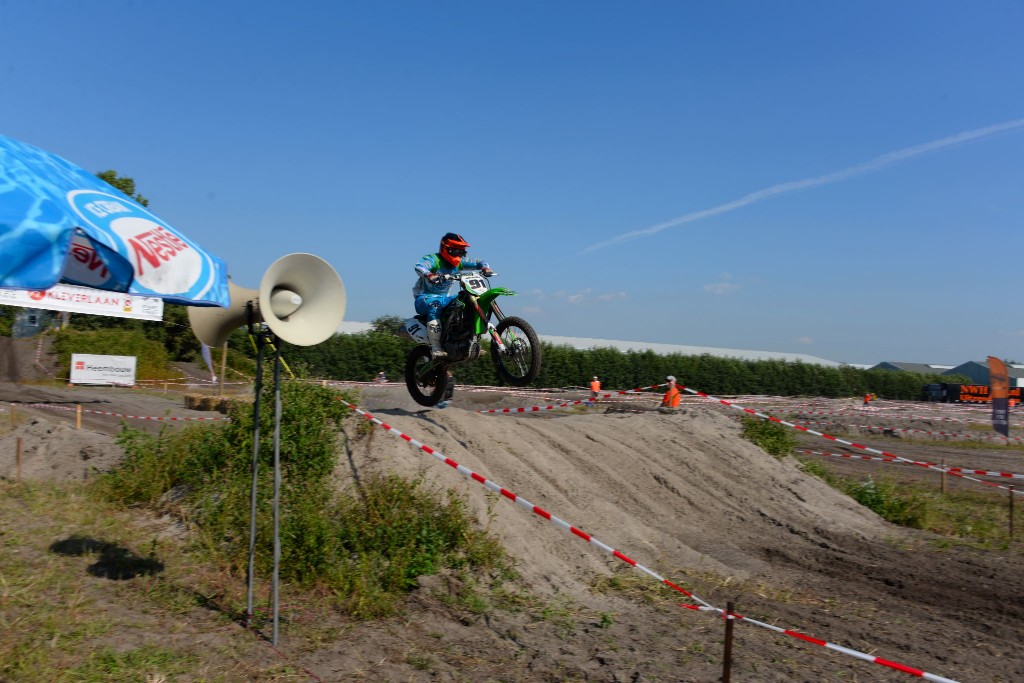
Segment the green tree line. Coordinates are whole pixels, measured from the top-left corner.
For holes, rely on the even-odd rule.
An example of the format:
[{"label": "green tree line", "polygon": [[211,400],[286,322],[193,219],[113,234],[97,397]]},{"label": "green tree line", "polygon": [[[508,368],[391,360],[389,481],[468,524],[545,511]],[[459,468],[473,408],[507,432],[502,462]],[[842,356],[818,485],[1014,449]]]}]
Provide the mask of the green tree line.
[{"label": "green tree line", "polygon": [[[762,395],[848,397],[874,393],[880,398],[918,400],[926,383],[967,381],[966,378],[884,370],[865,370],[848,366],[832,367],[780,360],[750,360],[704,355],[657,354],[652,351],[623,351],[613,348],[578,349],[567,346],[543,343],[542,371],[534,385],[540,387],[583,387],[588,385],[591,377],[597,374],[606,390],[622,390],[663,383],[668,374],[674,375],[679,383],[693,389],[716,395],[758,394]],[[399,319],[389,317],[375,320],[370,331],[354,334],[339,334],[314,347],[286,347],[284,354],[288,361],[300,364],[310,376],[341,380],[369,381],[381,370],[391,379],[402,381],[405,357],[413,343],[394,336]],[[453,371],[458,382],[464,384],[497,386],[500,382],[486,356],[488,351],[485,347],[479,361],[457,366]]]},{"label": "green tree line", "polygon": [[[674,375],[680,384],[697,391],[724,396],[743,394],[794,396],[851,397],[871,393],[886,399],[919,400],[924,384],[936,382],[971,383],[966,377],[922,374],[901,371],[865,370],[848,366],[832,367],[780,360],[750,360],[707,355],[657,354],[652,351],[623,351],[613,348],[578,349],[567,346],[542,343],[543,363],[534,387],[587,387],[592,376],[598,375],[605,390],[622,390],[664,383],[666,375]],[[57,349],[65,366],[69,362],[71,352],[134,355],[146,341],[167,354],[149,352],[145,372],[141,365],[139,379],[162,379],[165,373],[148,369],[152,362],[200,362],[200,344],[189,328],[186,306],[166,305],[163,323],[74,314],[68,327],[58,332]],[[406,355],[414,343],[394,335],[401,320],[390,316],[375,320],[368,332],[336,335],[316,346],[300,347],[283,343],[282,354],[289,366],[304,376],[339,380],[370,381],[382,370],[391,380],[402,381]],[[453,368],[458,384],[500,386],[485,345],[479,360]],[[242,327],[229,339],[229,366],[239,369],[253,368],[255,347]],[[0,332],[9,334],[9,322]],[[113,335],[105,341],[105,331]]]}]

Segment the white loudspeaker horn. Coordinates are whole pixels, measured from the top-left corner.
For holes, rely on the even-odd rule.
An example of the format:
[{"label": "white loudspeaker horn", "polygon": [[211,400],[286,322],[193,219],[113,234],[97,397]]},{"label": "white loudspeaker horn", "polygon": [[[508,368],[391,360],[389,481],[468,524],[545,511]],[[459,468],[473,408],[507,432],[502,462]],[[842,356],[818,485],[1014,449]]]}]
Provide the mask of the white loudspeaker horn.
[{"label": "white loudspeaker horn", "polygon": [[323,342],[336,332],[343,319],[346,303],[346,292],[340,277],[326,261],[312,254],[297,253],[284,256],[273,263],[264,275],[258,291],[239,287],[229,282],[230,305],[226,308],[210,307],[189,307],[188,316],[193,332],[199,340],[211,347],[222,346],[234,330],[248,323],[250,302],[252,306],[254,323],[266,323],[272,332],[282,340],[300,346],[311,346]]},{"label": "white loudspeaker horn", "polygon": [[323,342],[335,333],[342,322],[346,305],[346,292],[342,281],[336,272],[326,261],[312,254],[296,253],[282,257],[273,263],[262,278],[259,290],[260,311],[263,320],[278,337],[287,342],[300,346],[311,346]]},{"label": "white loudspeaker horn", "polygon": [[[190,325],[196,337],[205,344],[215,348],[223,345],[235,329],[247,324],[247,303],[252,302],[255,306],[258,296],[257,290],[239,287],[229,280],[229,295],[230,303],[228,307],[189,307],[187,311]],[[257,311],[255,321],[259,321]]]}]

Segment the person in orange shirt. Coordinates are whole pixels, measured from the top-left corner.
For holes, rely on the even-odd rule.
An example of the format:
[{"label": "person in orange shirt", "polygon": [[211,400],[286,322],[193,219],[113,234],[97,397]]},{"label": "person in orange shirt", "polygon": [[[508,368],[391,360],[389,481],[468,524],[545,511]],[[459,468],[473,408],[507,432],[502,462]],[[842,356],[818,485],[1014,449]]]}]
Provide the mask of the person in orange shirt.
[{"label": "person in orange shirt", "polygon": [[676,378],[670,374],[667,378],[668,384],[668,388],[662,400],[661,407],[668,408],[678,408],[681,400],[681,393],[676,386]]},{"label": "person in orange shirt", "polygon": [[593,376],[592,380],[590,384],[591,394],[590,401],[596,401],[596,400],[601,389],[601,385],[599,380],[597,376]]}]

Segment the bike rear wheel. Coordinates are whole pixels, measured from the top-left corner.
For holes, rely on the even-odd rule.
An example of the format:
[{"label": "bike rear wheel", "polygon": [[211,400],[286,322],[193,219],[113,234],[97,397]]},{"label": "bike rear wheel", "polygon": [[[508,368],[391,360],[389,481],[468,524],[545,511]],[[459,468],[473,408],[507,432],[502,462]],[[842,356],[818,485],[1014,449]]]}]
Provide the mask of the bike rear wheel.
[{"label": "bike rear wheel", "polygon": [[495,328],[506,349],[505,352],[500,351],[496,343],[491,342],[491,357],[498,375],[505,382],[514,386],[526,386],[538,376],[541,363],[541,346],[536,332],[528,322],[516,316],[509,316],[501,320]]},{"label": "bike rear wheel", "polygon": [[431,350],[429,346],[419,345],[411,350],[407,358],[405,369],[405,378],[408,390],[411,396],[418,404],[429,407],[435,406],[444,397],[447,386],[447,372],[444,363],[433,363],[431,357]]}]

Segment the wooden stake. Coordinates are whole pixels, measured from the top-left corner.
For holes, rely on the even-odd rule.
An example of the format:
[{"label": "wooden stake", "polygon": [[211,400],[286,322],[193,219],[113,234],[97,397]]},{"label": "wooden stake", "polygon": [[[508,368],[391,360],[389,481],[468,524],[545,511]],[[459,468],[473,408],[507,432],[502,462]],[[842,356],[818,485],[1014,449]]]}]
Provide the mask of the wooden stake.
[{"label": "wooden stake", "polygon": [[21,480],[22,466],[22,437],[18,436],[16,440],[16,478],[19,482]]},{"label": "wooden stake", "polygon": [[730,683],[733,636],[733,628],[734,620],[732,616],[735,609],[734,602],[728,601],[726,606],[725,623],[725,635],[723,659],[723,666],[722,683]]},{"label": "wooden stake", "polygon": [[82,412],[82,408],[80,404],[76,404],[76,430],[81,429]]},{"label": "wooden stake", "polygon": [[1010,484],[1009,489],[1009,526],[1008,530],[1009,536],[1008,540],[1012,542],[1014,534],[1014,486]]},{"label": "wooden stake", "polygon": [[940,490],[943,495],[946,493],[946,489],[947,485],[946,478],[947,476],[945,459],[942,459],[941,462],[942,471],[940,475]]}]

